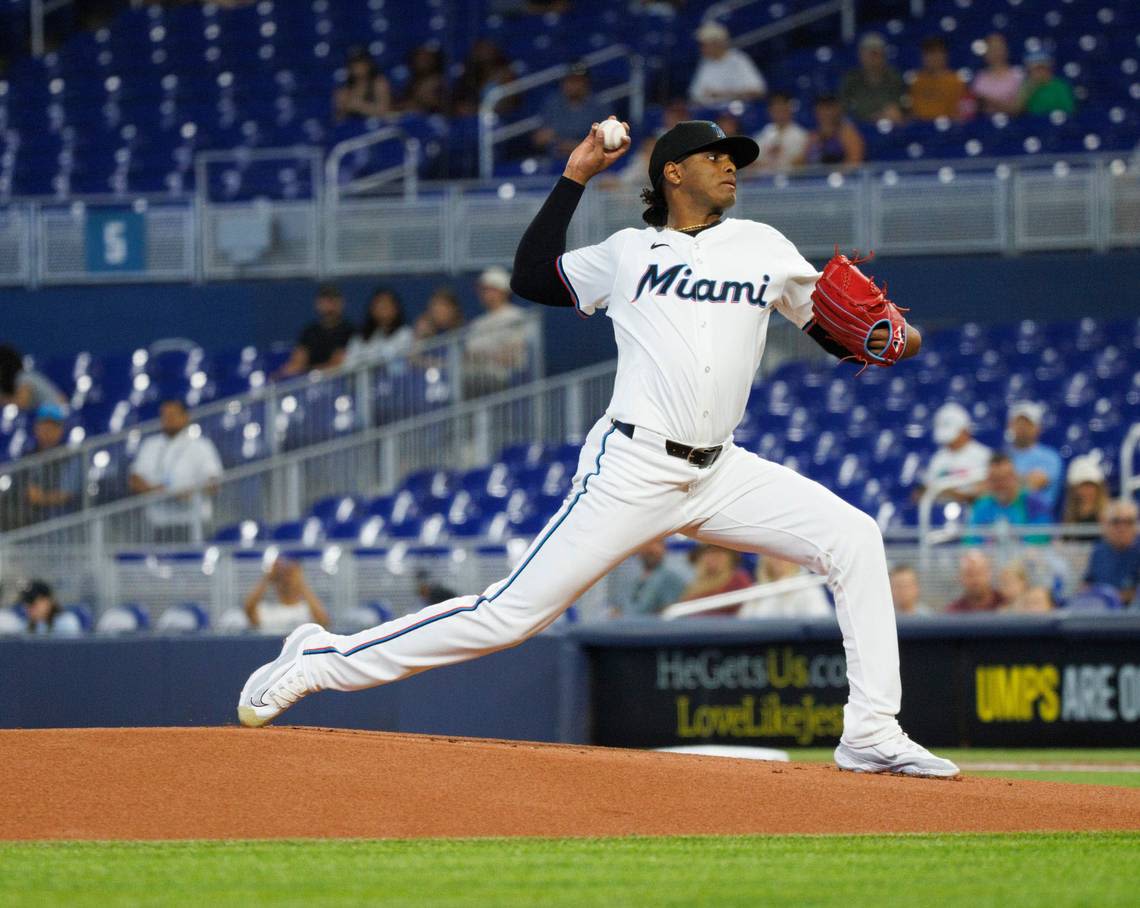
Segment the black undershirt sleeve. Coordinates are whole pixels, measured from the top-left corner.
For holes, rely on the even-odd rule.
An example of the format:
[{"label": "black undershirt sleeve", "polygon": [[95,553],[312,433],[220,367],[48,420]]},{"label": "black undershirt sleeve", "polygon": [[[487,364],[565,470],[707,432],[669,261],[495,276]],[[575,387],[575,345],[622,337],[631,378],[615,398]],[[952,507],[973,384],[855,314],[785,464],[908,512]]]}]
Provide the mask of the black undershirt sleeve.
[{"label": "black undershirt sleeve", "polygon": [[852,354],[831,338],[823,328],[813,319],[803,329],[812,339],[828,353],[840,360],[850,357]]},{"label": "black undershirt sleeve", "polygon": [[585,186],[562,176],[524,233],[517,248],[511,280],[511,289],[521,297],[539,304],[558,307],[573,307],[574,301],[558,273],[557,260],[566,250],[566,235],[571,219],[584,191]]}]

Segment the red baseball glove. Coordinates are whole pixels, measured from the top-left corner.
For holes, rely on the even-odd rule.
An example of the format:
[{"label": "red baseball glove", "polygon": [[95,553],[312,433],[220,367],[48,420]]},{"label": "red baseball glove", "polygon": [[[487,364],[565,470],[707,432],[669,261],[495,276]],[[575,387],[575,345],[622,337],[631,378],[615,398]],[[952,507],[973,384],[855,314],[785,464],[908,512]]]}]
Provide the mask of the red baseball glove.
[{"label": "red baseball glove", "polygon": [[[880,289],[871,278],[861,272],[857,266],[871,257],[850,259],[838,251],[825,266],[811,296],[813,303],[813,321],[821,327],[833,342],[848,352],[850,358],[867,365],[892,366],[902,357],[907,345],[907,323],[900,309],[885,297],[885,288]],[[887,329],[876,339],[871,338],[877,329]],[[882,341],[882,334],[886,334],[886,343]]]}]

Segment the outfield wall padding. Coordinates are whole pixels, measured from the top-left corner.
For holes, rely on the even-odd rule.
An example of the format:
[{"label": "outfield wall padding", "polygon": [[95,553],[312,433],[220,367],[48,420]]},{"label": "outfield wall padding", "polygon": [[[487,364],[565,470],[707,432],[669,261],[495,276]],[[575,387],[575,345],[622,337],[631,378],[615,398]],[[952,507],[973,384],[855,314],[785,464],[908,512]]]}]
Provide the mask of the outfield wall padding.
[{"label": "outfield wall padding", "polygon": [[[327,692],[304,700],[287,715],[289,724],[640,747],[714,743],[772,746],[831,746],[839,735],[846,692],[842,647],[835,621],[759,622],[709,619],[669,623],[646,620],[564,628],[479,660],[414,676],[402,683],[351,694]],[[939,617],[900,621],[904,728],[929,746],[1140,746],[1140,614],[1111,616]],[[269,637],[168,637],[0,640],[0,728],[215,725],[234,722],[236,696],[250,670],[275,656],[280,642]]]}]

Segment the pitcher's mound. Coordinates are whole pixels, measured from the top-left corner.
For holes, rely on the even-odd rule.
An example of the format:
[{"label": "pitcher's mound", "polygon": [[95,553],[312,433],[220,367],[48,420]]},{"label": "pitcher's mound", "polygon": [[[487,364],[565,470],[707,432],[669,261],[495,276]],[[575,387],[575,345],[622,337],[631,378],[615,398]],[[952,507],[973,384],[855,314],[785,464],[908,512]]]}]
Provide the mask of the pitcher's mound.
[{"label": "pitcher's mound", "polygon": [[935,781],[841,773],[831,766],[775,763],[601,748],[285,727],[265,729],[213,728],[34,730],[0,732],[0,839],[123,839],[482,836],[591,836],[641,834],[858,833],[972,831],[1140,829],[1140,790],[990,779]]}]

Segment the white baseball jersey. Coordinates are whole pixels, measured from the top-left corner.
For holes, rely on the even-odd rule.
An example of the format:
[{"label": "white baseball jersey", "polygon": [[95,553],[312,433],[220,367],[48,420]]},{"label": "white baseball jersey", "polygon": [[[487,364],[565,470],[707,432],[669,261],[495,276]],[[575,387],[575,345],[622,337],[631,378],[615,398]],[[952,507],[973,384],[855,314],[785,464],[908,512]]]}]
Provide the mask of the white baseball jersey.
[{"label": "white baseball jersey", "polygon": [[[671,229],[626,229],[595,246],[564,253],[557,268],[582,317],[604,309],[614,324],[619,356],[614,394],[606,416],[599,419],[586,437],[570,494],[508,576],[477,595],[462,595],[351,636],[329,633],[312,626],[285,644],[286,658],[295,658],[305,690],[355,690],[395,681],[425,669],[458,662],[513,645],[548,626],[604,574],[649,541],[678,532],[712,544],[782,557],[827,577],[846,651],[850,698],[845,710],[844,743],[868,747],[897,738],[901,690],[893,609],[883,543],[874,520],[813,481],[732,444],[731,435],[743,413],[764,346],[771,308],[801,327],[811,315],[810,295],[819,274],[777,230],[755,222],[727,219],[693,237]],[[265,721],[273,712],[257,685],[265,670],[258,670],[242,695],[243,722]],[[703,467],[669,453],[668,440],[701,447],[725,444],[717,460]],[[636,425],[632,436],[612,423],[612,418]]]},{"label": "white baseball jersey", "polygon": [[602,243],[566,253],[559,258],[559,272],[583,317],[604,309],[613,322],[619,355],[613,399],[606,413],[612,418],[642,426],[681,443],[702,447],[725,443],[741,420],[764,349],[768,322],[773,307],[800,328],[811,318],[811,292],[820,274],[777,229],[752,221],[728,219],[693,236],[671,229],[628,229],[617,232]]}]

